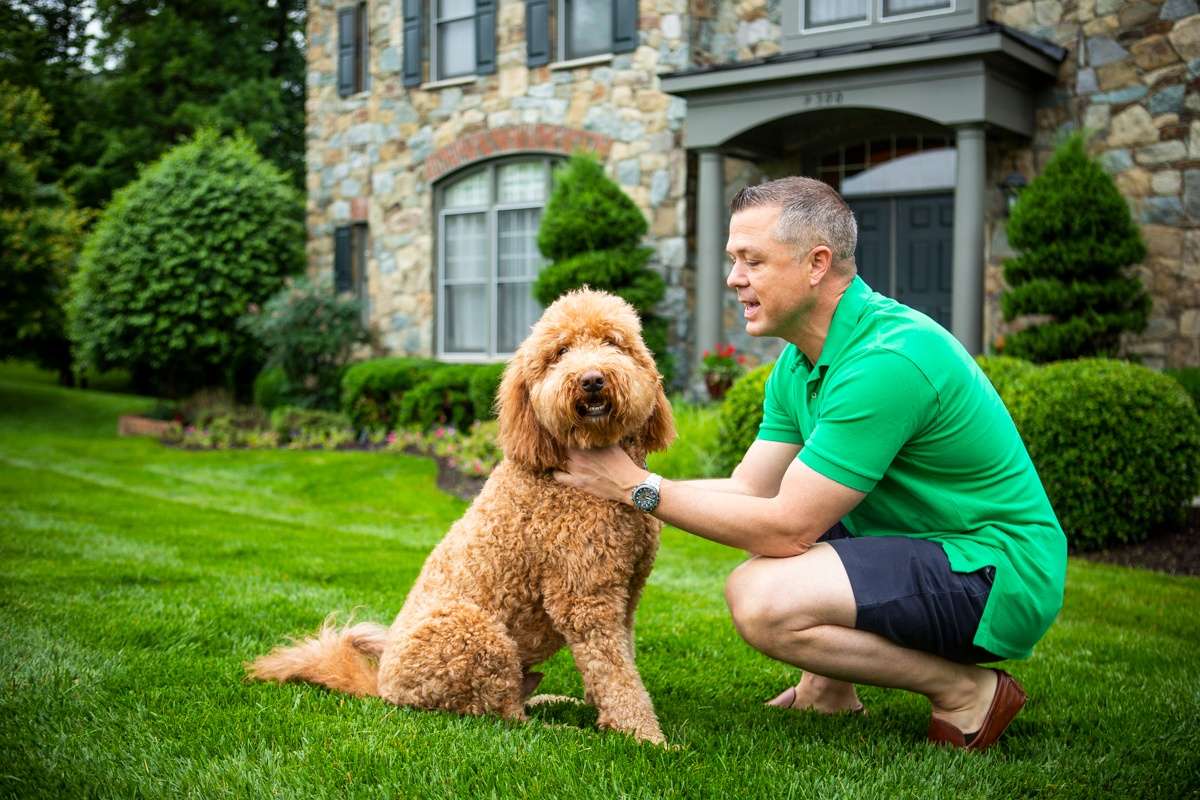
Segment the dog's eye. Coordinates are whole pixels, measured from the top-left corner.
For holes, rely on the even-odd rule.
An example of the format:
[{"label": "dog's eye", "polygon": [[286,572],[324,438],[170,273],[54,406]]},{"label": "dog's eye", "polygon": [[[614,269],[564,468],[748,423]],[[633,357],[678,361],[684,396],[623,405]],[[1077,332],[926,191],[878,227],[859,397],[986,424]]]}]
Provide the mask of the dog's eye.
[{"label": "dog's eye", "polygon": [[569,348],[564,346],[559,349],[558,354],[560,358],[569,352]]}]

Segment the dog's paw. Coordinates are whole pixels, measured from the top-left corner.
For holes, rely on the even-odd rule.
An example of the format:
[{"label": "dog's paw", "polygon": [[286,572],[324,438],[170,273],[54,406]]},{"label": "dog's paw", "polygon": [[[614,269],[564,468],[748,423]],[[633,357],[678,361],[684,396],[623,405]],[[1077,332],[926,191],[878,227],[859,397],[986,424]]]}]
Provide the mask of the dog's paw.
[{"label": "dog's paw", "polygon": [[575,705],[586,705],[583,701],[577,698],[563,695],[540,694],[529,698],[525,702],[525,707],[528,708],[542,705],[563,703]]}]

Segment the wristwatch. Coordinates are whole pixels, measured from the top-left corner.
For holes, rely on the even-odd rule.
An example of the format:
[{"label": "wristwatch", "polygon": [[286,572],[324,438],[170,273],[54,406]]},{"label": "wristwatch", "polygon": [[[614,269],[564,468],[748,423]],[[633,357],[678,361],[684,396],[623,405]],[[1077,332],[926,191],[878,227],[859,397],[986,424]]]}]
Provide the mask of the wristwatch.
[{"label": "wristwatch", "polygon": [[644,512],[651,513],[657,508],[660,500],[660,487],[663,479],[661,475],[650,473],[643,482],[634,487],[632,494],[632,502],[635,507]]}]

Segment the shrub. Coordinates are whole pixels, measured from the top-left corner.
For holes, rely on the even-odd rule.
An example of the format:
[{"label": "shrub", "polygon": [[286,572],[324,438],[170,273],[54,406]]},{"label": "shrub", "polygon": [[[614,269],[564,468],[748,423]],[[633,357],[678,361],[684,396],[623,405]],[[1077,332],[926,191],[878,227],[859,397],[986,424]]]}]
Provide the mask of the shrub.
[{"label": "shrub", "polygon": [[1074,135],[1062,143],[1045,169],[1021,195],[1006,227],[1010,244],[1022,254],[1005,262],[1004,273],[1010,288],[1000,297],[1004,316],[1009,321],[1024,315],[1048,315],[1051,319],[1007,336],[1003,353],[1041,362],[1095,355],[1116,354],[1121,332],[1144,330],[1151,302],[1140,282],[1121,271],[1145,258],[1145,246],[1124,198],[1100,165],[1088,157],[1082,136]]},{"label": "shrub", "polygon": [[727,477],[729,473],[721,471],[719,461],[719,425],[720,407],[713,403],[688,403],[675,396],[671,401],[677,437],[667,450],[648,454],[648,469],[677,480]]},{"label": "shrub", "polygon": [[472,402],[474,417],[478,420],[490,420],[495,418],[495,400],[498,388],[506,365],[502,363],[477,366],[470,379],[468,391]]},{"label": "shrub", "polygon": [[320,446],[333,441],[333,446],[351,441],[353,437],[352,427],[347,416],[338,412],[292,406],[281,406],[272,412],[270,420],[271,430],[278,436],[281,443],[302,443],[306,446]]},{"label": "shrub", "polygon": [[1192,398],[1199,410],[1200,408],[1200,367],[1184,367],[1186,368],[1166,369],[1165,374],[1169,375],[1179,382]]},{"label": "shrub", "polygon": [[762,420],[765,386],[774,362],[755,367],[737,380],[727,392],[721,406],[719,421],[718,462],[719,471],[722,476],[730,475],[755,439]]},{"label": "shrub", "polygon": [[1028,373],[1019,392],[1003,394],[1072,547],[1085,551],[1115,544],[1143,540],[1156,526],[1179,522],[1187,502],[1196,494],[1200,480],[1200,414],[1174,379],[1135,364],[1105,359],[1084,359],[1051,364]]},{"label": "shrub", "polygon": [[391,430],[397,427],[399,408],[404,393],[433,370],[440,366],[438,362],[426,358],[388,357],[359,362],[345,369],[341,383],[341,409],[348,416],[357,430],[381,429]]},{"label": "shrub", "polygon": [[441,365],[431,371],[403,395],[396,420],[398,425],[415,427],[425,430],[441,425],[450,426],[460,431],[466,430],[475,419],[474,405],[470,393],[470,382],[475,368],[470,365]]},{"label": "shrub", "polygon": [[289,404],[288,383],[287,377],[282,368],[277,366],[269,366],[260,371],[254,382],[253,389],[253,400],[256,406],[268,412],[280,406]]},{"label": "shrub", "polygon": [[236,322],[250,304],[263,302],[281,287],[284,276],[298,271],[305,262],[301,199],[286,175],[261,158],[247,139],[223,139],[206,130],[191,141],[174,148],[113,197],[84,245],[69,304],[70,336],[80,361],[92,368],[128,367],[139,386],[173,394],[201,385],[232,384],[234,371],[255,351],[250,334]]},{"label": "shrub", "polygon": [[335,293],[330,277],[315,281],[306,278],[292,279],[259,310],[254,306],[241,322],[243,326],[254,334],[266,352],[269,365],[280,367],[285,375],[285,393],[295,405],[330,410],[337,408],[340,389],[341,374],[355,347],[368,341],[370,336],[362,323],[362,303],[349,295]]},{"label": "shrub", "polygon": [[539,227],[538,244],[541,253],[554,262],[543,269],[534,285],[534,297],[545,307],[565,292],[585,285],[621,296],[635,308],[642,320],[644,342],[652,352],[665,384],[670,384],[673,374],[673,360],[667,348],[667,321],[653,314],[653,309],[664,297],[665,283],[662,277],[646,267],[653,250],[640,245],[648,226],[640,208],[604,173],[603,166],[592,156],[579,152],[554,173],[554,186]]}]

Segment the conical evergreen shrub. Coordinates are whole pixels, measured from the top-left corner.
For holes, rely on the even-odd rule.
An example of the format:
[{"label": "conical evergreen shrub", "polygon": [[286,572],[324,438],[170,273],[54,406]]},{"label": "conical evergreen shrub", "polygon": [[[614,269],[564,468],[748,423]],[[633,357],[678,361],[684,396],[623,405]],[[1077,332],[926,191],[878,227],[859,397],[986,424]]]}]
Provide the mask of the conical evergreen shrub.
[{"label": "conical evergreen shrub", "polygon": [[665,283],[660,275],[646,267],[653,250],[640,244],[648,226],[640,209],[604,172],[600,163],[592,156],[580,153],[573,156],[555,172],[553,189],[540,224],[537,244],[542,254],[554,262],[541,271],[533,290],[537,301],[546,307],[565,292],[585,285],[618,295],[631,304],[641,317],[645,342],[654,355],[664,382],[669,384],[673,373],[672,358],[667,349],[667,320],[653,315],[653,309],[664,295]]},{"label": "conical evergreen shrub", "polygon": [[1146,249],[1125,202],[1114,183],[1097,162],[1088,157],[1081,135],[1064,140],[1042,173],[1022,193],[1007,226],[1008,240],[1021,254],[1004,262],[1004,275],[1010,288],[1000,299],[1005,320],[1027,315],[1048,315],[1051,319],[1006,337],[1003,354],[1040,362],[1117,353],[1121,332],[1144,330],[1151,302],[1140,282],[1123,271],[1145,258]]}]

